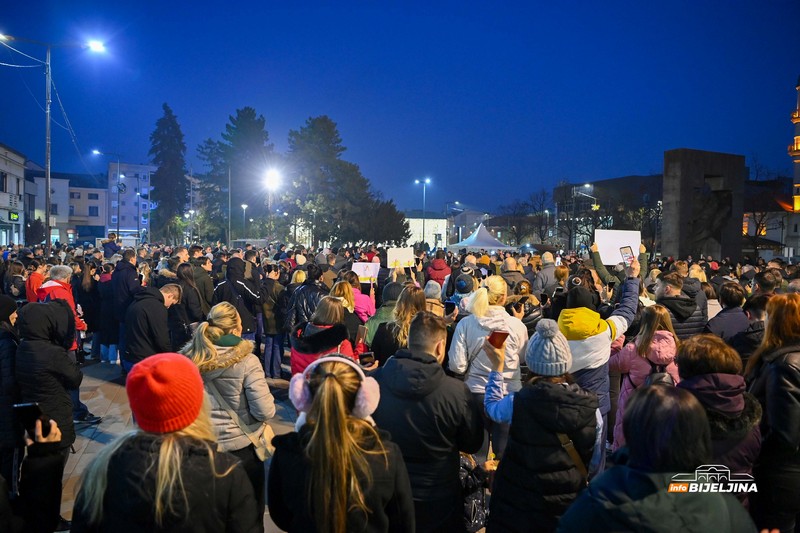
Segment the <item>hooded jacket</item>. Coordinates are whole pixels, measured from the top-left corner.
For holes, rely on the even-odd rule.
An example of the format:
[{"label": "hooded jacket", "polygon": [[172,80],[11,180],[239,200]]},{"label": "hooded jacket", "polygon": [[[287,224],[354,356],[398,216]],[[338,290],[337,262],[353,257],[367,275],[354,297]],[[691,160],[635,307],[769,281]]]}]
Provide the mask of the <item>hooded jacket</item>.
[{"label": "hooded jacket", "polygon": [[120,357],[134,364],[150,356],[160,353],[170,352],[172,348],[170,340],[168,321],[168,310],[165,305],[164,297],[160,290],[152,287],[146,287],[135,296],[126,314],[125,320],[126,346],[126,354],[120,354]]},{"label": "hooded jacket", "polygon": [[[761,434],[759,425],[762,415],[762,408],[756,398],[745,391],[746,387],[744,377],[737,375],[714,373],[694,376],[679,383],[678,387],[688,390],[698,399],[705,409],[710,424],[713,452],[712,463],[726,465],[732,472],[752,474],[753,465],[758,457],[761,447]],[[742,503],[747,504],[747,492],[736,495]]]},{"label": "hooded jacket", "polygon": [[[400,448],[408,469],[413,494],[415,501],[445,500],[458,501],[461,493],[459,478],[459,452],[476,453],[483,443],[482,406],[473,400],[469,390],[463,382],[445,375],[443,368],[431,354],[413,354],[407,350],[400,350],[373,374],[380,386],[381,399],[373,418],[379,428],[389,431]],[[425,524],[418,518],[418,527]],[[424,520],[428,524],[436,520]],[[448,510],[442,509],[444,515]]]},{"label": "hooded jacket", "polygon": [[312,280],[307,280],[292,293],[288,306],[286,320],[284,327],[287,332],[291,332],[295,330],[296,325],[309,321],[321,299],[329,293],[325,285],[318,281]]},{"label": "hooded jacket", "polygon": [[118,261],[112,274],[111,282],[115,298],[114,315],[118,322],[124,322],[128,308],[133,301],[134,296],[144,289],[138,279],[138,273],[135,266],[129,262],[124,260]]},{"label": "hooded jacket", "polygon": [[640,342],[638,338],[624,346],[620,351],[613,354],[609,361],[609,370],[623,375],[618,399],[615,423],[613,430],[613,450],[617,450],[626,444],[623,432],[623,416],[627,402],[635,389],[643,385],[648,376],[652,371],[651,363],[660,367],[665,367],[665,371],[670,375],[675,383],[679,383],[680,379],[677,366],[674,361],[677,351],[677,346],[673,337],[668,331],[656,331],[645,358],[639,355],[637,351]]},{"label": "hooded jacket", "polygon": [[13,412],[13,405],[20,402],[19,389],[15,376],[15,365],[16,353],[19,343],[19,339],[16,330],[8,323],[2,322],[0,326],[0,448],[13,448],[22,445],[22,432],[15,422]]},{"label": "hooded jacket", "polygon": [[523,274],[516,270],[502,272],[501,277],[506,281],[507,287],[507,295],[514,294],[514,289],[518,283],[522,281],[527,281]]},{"label": "hooded jacket", "polygon": [[677,296],[665,296],[658,298],[656,303],[662,305],[668,309],[676,335],[678,336],[679,340],[684,340],[692,336],[703,332],[707,321],[706,316],[698,305],[695,299],[682,295]]},{"label": "hooded jacket", "polygon": [[198,365],[212,406],[211,419],[220,449],[224,451],[239,450],[251,445],[251,441],[212,394],[209,384],[213,382],[222,397],[228,405],[253,432],[258,439],[263,432],[267,421],[274,416],[276,411],[274,401],[266,381],[263,368],[259,360],[253,353],[253,343],[232,335],[226,335],[215,341],[216,357],[212,360]]},{"label": "hooded jacket", "polygon": [[70,359],[67,352],[73,344],[75,333],[74,316],[68,304],[61,299],[46,303],[27,304],[20,309],[17,324],[21,341],[16,351],[15,372],[22,403],[38,402],[44,414],[56,421],[62,433],[60,448],[69,447],[75,440],[75,434],[72,413],[72,400],[67,390],[76,389],[80,386],[83,376],[76,363]]},{"label": "hooded jacket", "polygon": [[375,336],[376,331],[381,324],[387,323],[393,321],[393,312],[396,302],[395,300],[385,302],[377,309],[375,314],[368,319],[366,323],[367,331],[367,335],[365,341],[367,345],[371,345]]},{"label": "hooded jacket", "polygon": [[227,262],[226,279],[219,284],[214,291],[213,304],[227,302],[236,307],[242,322],[242,334],[254,333],[256,329],[255,314],[261,305],[261,297],[259,288],[250,280],[245,279],[245,261],[235,256]]},{"label": "hooded jacket", "polygon": [[[37,292],[37,297],[40,302],[44,302],[59,299],[63,300],[69,305],[74,317],[76,331],[87,331],[87,324],[78,316],[71,285],[63,281],[49,280],[40,286]],[[76,337],[71,345],[70,350],[77,350],[77,339]]]},{"label": "hooded jacket", "polygon": [[561,444],[558,434],[563,433],[569,437],[586,467],[590,464],[596,437],[598,400],[595,394],[582,390],[575,384],[568,385],[551,383],[545,380],[537,379],[526,385],[513,396],[513,409],[508,444],[498,468],[492,493],[488,531],[551,531],[555,529],[557,521],[585,486],[585,480],[571,457]]},{"label": "hooded jacket", "polygon": [[438,282],[440,286],[444,286],[446,277],[451,273],[451,270],[444,259],[434,259],[430,264],[426,270],[426,282],[432,280]]},{"label": "hooded jacket", "polygon": [[34,271],[29,274],[25,284],[26,291],[25,291],[28,302],[32,303],[38,301],[38,297],[37,293],[39,288],[44,282],[45,279],[43,275],[38,272]]},{"label": "hooded jacket", "polygon": [[746,330],[733,336],[728,344],[738,353],[742,360],[743,367],[746,367],[749,359],[761,343],[765,330],[765,323],[763,320],[751,322]]},{"label": "hooded jacket", "polygon": [[544,263],[542,268],[536,275],[532,288],[532,293],[537,296],[537,298],[541,300],[541,294],[545,293],[550,297],[558,284],[555,275],[555,263]]},{"label": "hooded jacket", "polygon": [[310,363],[322,356],[335,353],[339,353],[358,361],[353,352],[348,336],[347,328],[343,323],[330,326],[316,325],[309,322],[300,324],[290,336],[289,341],[291,349],[291,371],[292,375],[303,372]]},{"label": "hooded jacket", "polygon": [[453,337],[448,354],[450,370],[457,374],[466,374],[465,382],[472,393],[484,393],[492,366],[483,349],[484,340],[495,330],[510,332],[505,343],[505,364],[503,377],[509,391],[516,392],[522,387],[521,381],[520,360],[524,357],[528,340],[527,327],[518,319],[511,316],[501,306],[489,306],[487,314],[482,317],[471,315],[458,322]]},{"label": "hooded jacket", "polygon": [[718,336],[728,344],[731,340],[736,334],[743,332],[749,328],[749,318],[741,307],[730,307],[724,308],[714,317],[708,321],[704,331]]},{"label": "hooded jacket", "polygon": [[681,494],[668,493],[667,489],[674,473],[651,473],[625,466],[614,466],[596,479],[587,487],[562,517],[558,528],[559,532],[578,532],[603,533],[611,531],[679,531],[689,533],[705,533],[709,531],[722,531],[732,533],[755,533],[756,528],[744,507],[730,494],[700,492]]}]

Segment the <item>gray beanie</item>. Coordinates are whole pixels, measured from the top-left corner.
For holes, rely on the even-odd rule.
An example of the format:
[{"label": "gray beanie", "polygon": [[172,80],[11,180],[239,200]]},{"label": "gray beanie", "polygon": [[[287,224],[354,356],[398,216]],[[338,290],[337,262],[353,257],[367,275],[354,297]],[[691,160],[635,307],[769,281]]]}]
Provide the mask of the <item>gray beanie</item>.
[{"label": "gray beanie", "polygon": [[424,288],[424,292],[426,299],[441,299],[441,285],[437,281],[433,280],[429,280]]},{"label": "gray beanie", "polygon": [[526,363],[530,371],[537,375],[544,376],[560,376],[567,373],[572,364],[572,358],[568,341],[560,331],[556,321],[549,319],[542,319],[537,323],[535,335],[529,340],[525,357]]}]

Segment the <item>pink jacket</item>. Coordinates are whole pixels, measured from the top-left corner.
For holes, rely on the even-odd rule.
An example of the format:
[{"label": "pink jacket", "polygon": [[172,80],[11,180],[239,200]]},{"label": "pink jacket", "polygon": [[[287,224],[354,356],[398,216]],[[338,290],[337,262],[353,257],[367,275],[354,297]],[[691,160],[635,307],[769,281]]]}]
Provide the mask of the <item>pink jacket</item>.
[{"label": "pink jacket", "polygon": [[[623,433],[623,415],[627,402],[635,388],[641,387],[652,370],[649,363],[637,353],[636,348],[639,340],[638,338],[612,355],[609,361],[609,370],[622,373],[622,379],[613,434],[614,438],[612,449],[615,451],[626,444]],[[673,362],[678,350],[673,337],[668,331],[657,331],[654,335],[651,345],[646,356],[653,364],[666,367],[666,371],[673,379],[676,385],[680,380],[677,365]]]},{"label": "pink jacket", "polygon": [[375,301],[368,295],[364,294],[358,289],[353,289],[354,297],[354,311],[363,324],[372,316],[376,313]]}]

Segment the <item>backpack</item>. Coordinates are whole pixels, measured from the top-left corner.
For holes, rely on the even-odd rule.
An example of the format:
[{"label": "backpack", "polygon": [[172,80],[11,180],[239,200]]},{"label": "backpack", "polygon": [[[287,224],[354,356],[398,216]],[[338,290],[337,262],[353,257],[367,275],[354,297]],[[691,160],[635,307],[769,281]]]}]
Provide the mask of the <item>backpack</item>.
[{"label": "backpack", "polygon": [[[648,359],[647,360],[651,368],[651,371],[645,379],[643,386],[649,386],[658,384],[668,386],[675,386],[675,383],[672,377],[666,370],[666,365],[657,365]],[[638,388],[632,381],[629,374],[626,374],[634,389]]]}]

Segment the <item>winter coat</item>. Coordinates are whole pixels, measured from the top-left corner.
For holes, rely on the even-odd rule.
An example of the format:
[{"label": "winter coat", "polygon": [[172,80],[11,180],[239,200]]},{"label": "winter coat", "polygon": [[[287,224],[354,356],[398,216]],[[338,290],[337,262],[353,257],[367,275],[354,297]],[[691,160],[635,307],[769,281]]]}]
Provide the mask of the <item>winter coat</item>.
[{"label": "winter coat", "polygon": [[25,292],[27,300],[29,303],[37,302],[37,292],[39,288],[45,281],[45,277],[41,274],[35,271],[34,271],[29,274],[25,284]]},{"label": "winter coat", "polygon": [[759,401],[763,410],[763,414],[760,427],[763,440],[761,454],[758,461],[760,467],[773,468],[783,470],[786,465],[792,465],[791,470],[797,472],[800,465],[800,345],[796,344],[778,349],[762,355],[761,360],[762,365],[749,390]]},{"label": "winter coat", "polygon": [[580,532],[597,533],[613,531],[678,531],[690,533],[705,533],[711,531],[734,533],[755,533],[756,529],[748,513],[738,501],[730,494],[703,492],[681,494],[668,494],[667,489],[676,472],[664,473],[652,473],[622,465],[613,467],[597,478],[593,480],[562,517],[557,530],[565,533]]},{"label": "winter coat", "polygon": [[75,337],[74,316],[68,304],[61,299],[46,303],[28,304],[20,309],[17,324],[21,341],[16,351],[15,372],[22,403],[38,402],[43,413],[57,422],[62,434],[61,448],[69,447],[75,440],[75,434],[72,413],[73,404],[68,390],[80,387],[83,376],[76,363],[70,359],[67,352],[71,347]]},{"label": "winter coat", "polygon": [[228,405],[259,438],[265,427],[265,423],[276,414],[275,405],[264,375],[264,371],[259,360],[253,353],[253,343],[232,335],[226,335],[215,341],[216,356],[213,360],[198,365],[212,406],[211,419],[220,449],[224,451],[239,450],[251,445],[251,441],[221,405],[211,391],[209,383],[213,382],[222,397]]},{"label": "winter coat", "polygon": [[120,354],[121,358],[135,364],[147,357],[160,353],[171,352],[172,348],[169,332],[168,319],[168,311],[165,305],[164,297],[160,290],[152,287],[146,287],[137,294],[128,310],[125,318],[126,354]]},{"label": "winter coat", "polygon": [[379,326],[393,320],[393,313],[396,301],[388,301],[378,308],[373,316],[366,322],[367,332],[366,340],[365,341],[367,345],[371,346]]},{"label": "winter coat", "polygon": [[265,335],[275,335],[283,333],[282,326],[285,321],[284,310],[281,309],[280,302],[285,289],[278,281],[266,277],[261,283],[261,308]]},{"label": "winter coat", "polygon": [[[727,374],[701,374],[680,382],[678,386],[691,392],[702,404],[707,414],[711,431],[713,454],[711,463],[725,465],[731,472],[752,474],[753,465],[758,457],[761,447],[761,434],[759,425],[762,415],[762,408],[756,398],[745,391],[746,386],[743,376]],[[748,493],[740,493],[736,495],[746,506],[748,502]]]},{"label": "winter coat", "polygon": [[321,299],[328,294],[327,288],[320,282],[310,280],[306,280],[303,284],[294,291],[289,302],[284,328],[287,332],[291,332],[295,330],[295,326],[301,323],[309,321]]},{"label": "winter coat", "polygon": [[537,274],[532,287],[532,293],[537,296],[537,298],[541,300],[541,294],[544,293],[551,295],[557,286],[557,281],[555,275],[555,263],[548,263],[543,265],[542,269]]},{"label": "winter coat", "polygon": [[173,351],[178,351],[191,339],[193,331],[190,324],[196,324],[205,320],[205,315],[202,311],[202,298],[197,288],[193,287],[185,280],[181,280],[178,282],[182,290],[181,301],[172,305],[168,310],[168,322],[172,347]]},{"label": "winter coat", "polygon": [[259,532],[263,526],[255,521],[258,515],[252,485],[237,458],[223,452],[217,452],[193,439],[184,437],[179,441],[184,456],[180,466],[185,493],[176,490],[172,503],[175,513],[168,513],[162,528],[156,524],[154,517],[157,469],[152,467],[158,460],[157,437],[145,433],[130,438],[111,456],[106,477],[107,481],[102,522],[98,524],[88,524],[88,516],[83,512],[84,490],[78,493],[73,512],[72,533],[96,533],[112,531],[116,533],[165,532],[205,533],[232,532]]},{"label": "winter coat", "polygon": [[26,291],[26,279],[19,275],[17,275],[10,277],[6,277],[4,285],[4,293],[19,302],[27,300]]},{"label": "winter coat", "polygon": [[750,357],[755,351],[761,343],[764,335],[765,327],[765,321],[754,321],[748,325],[747,329],[735,335],[730,339],[729,344],[740,355],[743,364],[743,368],[747,366],[747,363]]},{"label": "winter coat", "polygon": [[510,271],[502,272],[501,277],[506,281],[507,287],[507,295],[512,295],[517,284],[522,281],[527,281],[523,274],[515,270]]},{"label": "winter coat", "polygon": [[242,322],[242,334],[254,333],[256,329],[255,315],[261,306],[261,298],[260,289],[251,281],[244,278],[245,265],[243,259],[233,258],[227,262],[226,279],[215,288],[213,303],[227,302],[236,307]]},{"label": "winter coat", "polygon": [[432,280],[438,282],[440,286],[444,286],[446,277],[451,273],[451,270],[444,259],[434,259],[426,269],[426,282]]},{"label": "winter coat", "polygon": [[379,325],[377,329],[370,345],[370,349],[374,354],[377,361],[382,365],[393,355],[402,348],[406,348],[408,345],[400,345],[393,331],[394,320]]},{"label": "winter coat", "polygon": [[[73,313],[75,325],[75,329],[79,331],[87,331],[87,325],[78,315],[71,286],[64,281],[49,280],[42,285],[37,292],[37,297],[40,302],[46,302],[58,299],[64,300],[69,306]],[[77,336],[71,345],[70,350],[77,350]]]},{"label": "winter coat", "polygon": [[200,266],[193,266],[193,272],[194,280],[201,297],[200,301],[203,314],[207,315],[211,307],[214,293],[214,284],[208,272]]},{"label": "winter coat", "polygon": [[102,243],[104,259],[109,259],[115,254],[121,252],[121,248],[115,241],[109,240]]},{"label": "winter coat", "polygon": [[[64,468],[64,457],[60,447],[61,443],[35,443],[25,449],[25,457],[20,467],[19,496],[14,502],[14,506],[23,522],[24,528],[18,530],[8,526],[0,519],[0,531],[9,532],[19,531],[28,533],[33,532],[51,532],[57,527],[61,507],[62,487],[62,476]],[[0,498],[7,500],[7,491]]]},{"label": "winter coat", "polygon": [[297,326],[295,330],[289,337],[291,361],[291,371],[292,375],[303,372],[310,363],[325,355],[339,353],[351,358],[358,362],[358,358],[354,356],[353,350],[349,340],[346,325],[338,324],[331,326],[317,325],[309,323],[304,323]]},{"label": "winter coat", "polygon": [[473,393],[484,393],[492,365],[483,350],[484,340],[495,330],[508,331],[509,335],[505,342],[505,355],[504,380],[510,391],[518,391],[521,387],[520,361],[524,358],[528,339],[527,327],[518,319],[511,316],[501,306],[490,306],[486,315],[482,317],[471,315],[460,321],[456,327],[448,354],[450,370],[457,374],[466,374],[465,382]]},{"label": "winter coat", "polygon": [[651,363],[664,368],[676,384],[680,381],[677,366],[674,361],[677,351],[677,346],[671,333],[659,330],[654,333],[652,341],[645,357],[640,356],[637,351],[640,342],[638,338],[624,346],[621,350],[613,354],[609,361],[609,371],[623,375],[618,399],[616,416],[613,431],[613,450],[617,450],[626,444],[623,432],[623,416],[628,400],[637,387],[641,387],[652,371]]},{"label": "winter coat", "polygon": [[16,332],[9,323],[0,323],[0,448],[13,448],[23,444],[21,428],[16,424],[12,406],[20,401],[20,393],[15,374],[15,361],[19,339]]},{"label": "winter coat", "polygon": [[101,302],[98,287],[98,283],[93,277],[90,282],[91,284],[89,291],[84,290],[82,284],[79,284],[75,292],[75,300],[76,304],[81,306],[83,313],[82,318],[87,326],[87,331],[94,332],[98,331],[100,327],[101,313]]},{"label": "winter coat", "polygon": [[679,296],[666,296],[657,299],[657,303],[667,308],[669,312],[674,330],[680,340],[685,340],[692,336],[703,332],[707,321],[702,310],[694,299],[681,295]]},{"label": "winter coat", "polygon": [[135,266],[126,260],[122,260],[117,263],[112,275],[111,281],[113,290],[115,297],[114,316],[118,322],[124,322],[128,308],[133,301],[134,296],[144,289],[138,279],[138,273]]},{"label": "winter coat", "polygon": [[690,298],[694,299],[701,311],[706,322],[709,320],[708,313],[708,301],[700,281],[694,278],[684,277],[683,282],[682,293]]},{"label": "winter coat", "polygon": [[376,313],[375,301],[367,294],[362,293],[360,289],[353,289],[355,306],[354,304],[354,311],[363,325],[367,320]]},{"label": "winter coat", "polygon": [[115,317],[114,309],[116,301],[111,279],[113,275],[104,273],[100,275],[100,280],[98,284],[98,291],[100,298],[100,312],[99,339],[101,344],[105,346],[114,345],[118,344],[119,328],[119,323]]},{"label": "winter coat", "polygon": [[444,316],[445,307],[443,303],[437,299],[426,299],[426,310],[440,317]]},{"label": "winter coat", "polygon": [[638,303],[638,286],[640,279],[627,279],[621,288],[620,303],[608,319],[603,320],[598,313],[585,307],[565,309],[560,313],[558,320],[559,329],[568,340],[572,356],[572,364],[569,371],[581,387],[598,395],[602,414],[609,413],[611,406],[609,394],[610,383],[606,366],[610,356],[612,343],[623,335],[634,318]]},{"label": "winter coat", "polygon": [[732,307],[722,309],[716,316],[708,321],[704,331],[718,336],[727,343],[730,343],[733,336],[748,329],[749,325],[749,319],[741,307]]},{"label": "winter coat", "polygon": [[378,427],[391,433],[405,460],[415,502],[428,502],[435,500],[443,500],[440,516],[417,516],[417,527],[428,531],[454,508],[460,508],[461,486],[459,482],[459,451],[474,453],[482,446],[484,436],[482,406],[473,400],[471,393],[464,383],[445,375],[442,367],[431,354],[413,354],[407,350],[401,350],[373,375],[380,385],[381,399],[373,417]]},{"label": "winter coat", "polygon": [[[386,451],[386,456],[368,454],[364,455],[371,472],[371,484],[363,492],[365,503],[370,511],[367,515],[357,509],[348,511],[346,531],[373,533],[390,531],[400,533],[411,533],[415,531],[412,497],[407,471],[399,447],[391,441],[387,433],[379,431],[379,435]],[[291,432],[274,438],[275,453],[270,464],[267,493],[270,517],[280,529],[293,533],[303,533],[317,530],[307,495],[309,490],[310,464],[305,452],[305,446],[308,441],[310,431],[307,425],[301,428],[299,433]],[[370,450],[378,444],[368,442],[365,447]],[[366,480],[361,480],[362,487],[366,487]]]},{"label": "winter coat", "polygon": [[[563,433],[570,438],[584,465],[588,468],[592,457],[597,435],[597,419],[598,400],[595,394],[585,391],[575,384],[555,384],[542,379],[535,379],[513,395],[513,409],[508,444],[495,476],[487,532],[498,531],[551,531],[555,529],[557,521],[585,486],[586,481],[571,457],[561,444],[558,434]],[[487,390],[486,407],[491,414],[492,400],[500,400],[501,393],[493,383]]]},{"label": "winter coat", "polygon": [[177,274],[171,270],[167,266],[158,270],[158,274],[156,276],[152,277],[152,281],[151,285],[156,288],[160,288],[168,284],[177,284],[178,282]]}]

